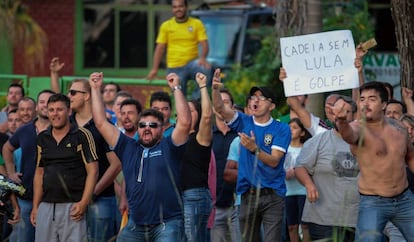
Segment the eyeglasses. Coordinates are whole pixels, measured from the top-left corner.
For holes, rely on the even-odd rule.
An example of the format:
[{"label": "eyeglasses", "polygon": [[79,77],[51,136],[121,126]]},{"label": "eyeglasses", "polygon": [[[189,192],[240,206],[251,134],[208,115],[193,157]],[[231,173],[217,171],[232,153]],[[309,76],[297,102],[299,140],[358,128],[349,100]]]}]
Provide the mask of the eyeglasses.
[{"label": "eyeglasses", "polygon": [[74,96],[78,93],[86,94],[87,92],[86,91],[74,90],[72,89],[67,92],[72,96]]},{"label": "eyeglasses", "polygon": [[159,127],[160,126],[162,126],[158,123],[154,122],[140,122],[139,124],[139,128],[144,128],[149,127],[155,129]]},{"label": "eyeglasses", "polygon": [[270,101],[271,99],[264,96],[260,96],[252,95],[254,96],[250,96],[250,100],[255,101],[259,100],[262,101],[268,100]]}]

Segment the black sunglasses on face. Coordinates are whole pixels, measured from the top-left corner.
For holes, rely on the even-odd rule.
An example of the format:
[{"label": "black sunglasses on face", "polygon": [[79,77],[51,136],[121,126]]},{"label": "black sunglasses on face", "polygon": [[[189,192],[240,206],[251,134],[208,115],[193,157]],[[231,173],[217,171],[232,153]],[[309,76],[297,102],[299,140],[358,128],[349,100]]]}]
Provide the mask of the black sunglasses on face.
[{"label": "black sunglasses on face", "polygon": [[149,127],[155,129],[159,127],[160,125],[159,123],[153,122],[140,122],[139,124],[139,128],[144,128]]},{"label": "black sunglasses on face", "polygon": [[72,90],[72,89],[67,92],[72,96],[76,95],[78,93],[86,94],[87,92],[86,91],[74,90]]}]

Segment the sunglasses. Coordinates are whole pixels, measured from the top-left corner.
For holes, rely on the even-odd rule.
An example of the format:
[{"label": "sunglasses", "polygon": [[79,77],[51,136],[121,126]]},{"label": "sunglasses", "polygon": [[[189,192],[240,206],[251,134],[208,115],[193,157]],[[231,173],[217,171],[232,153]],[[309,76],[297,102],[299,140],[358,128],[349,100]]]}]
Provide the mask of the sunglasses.
[{"label": "sunglasses", "polygon": [[78,93],[86,94],[88,92],[84,91],[75,90],[72,89],[67,92],[72,96],[76,95]]},{"label": "sunglasses", "polygon": [[140,122],[138,126],[140,127],[138,128],[144,128],[149,127],[155,129],[161,126],[159,125],[161,124],[154,122]]}]

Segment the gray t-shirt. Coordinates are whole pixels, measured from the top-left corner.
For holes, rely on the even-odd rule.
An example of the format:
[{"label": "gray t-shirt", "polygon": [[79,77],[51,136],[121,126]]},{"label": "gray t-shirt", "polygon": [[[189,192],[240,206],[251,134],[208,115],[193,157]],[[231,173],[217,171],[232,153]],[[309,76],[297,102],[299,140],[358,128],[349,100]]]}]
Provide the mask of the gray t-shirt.
[{"label": "gray t-shirt", "polygon": [[356,227],[358,213],[359,197],[357,181],[357,177],[359,173],[359,167],[356,160],[350,151],[349,145],[333,130],[329,130],[318,134],[307,141],[304,145],[297,159],[296,167],[302,167],[306,168],[318,190],[319,198],[316,202],[311,203],[306,199],[302,220],[306,222],[312,222],[320,225],[333,226]]}]

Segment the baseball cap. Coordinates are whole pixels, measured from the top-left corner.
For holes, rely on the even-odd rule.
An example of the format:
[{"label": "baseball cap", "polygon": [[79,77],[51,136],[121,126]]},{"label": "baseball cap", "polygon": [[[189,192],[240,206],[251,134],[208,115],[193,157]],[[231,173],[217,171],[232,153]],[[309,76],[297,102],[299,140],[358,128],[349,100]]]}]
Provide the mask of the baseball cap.
[{"label": "baseball cap", "polygon": [[250,96],[255,95],[253,94],[257,91],[261,91],[262,95],[267,98],[271,99],[272,103],[276,103],[276,98],[273,94],[273,91],[268,87],[263,86],[261,87],[260,87],[255,86],[250,89]]}]

